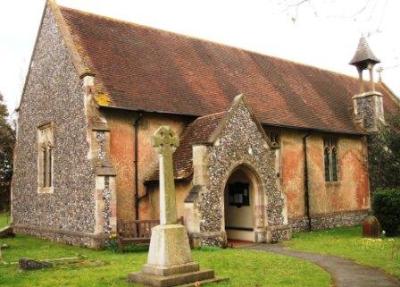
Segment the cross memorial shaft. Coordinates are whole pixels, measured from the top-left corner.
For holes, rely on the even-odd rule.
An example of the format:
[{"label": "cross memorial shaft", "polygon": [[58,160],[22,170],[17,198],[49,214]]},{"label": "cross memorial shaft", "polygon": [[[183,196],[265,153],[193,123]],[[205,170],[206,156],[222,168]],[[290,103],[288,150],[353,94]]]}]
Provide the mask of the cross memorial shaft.
[{"label": "cross memorial shaft", "polygon": [[176,196],[174,180],[173,161],[172,155],[175,151],[179,144],[178,138],[169,126],[161,126],[155,133],[152,138],[153,147],[155,147],[159,155],[159,170],[160,176],[159,180],[160,186],[160,225],[172,224],[176,224],[177,220],[176,205]]},{"label": "cross memorial shaft", "polygon": [[152,137],[152,144],[156,149],[159,155],[159,172],[160,194],[160,224],[152,228],[151,238],[147,262],[140,272],[131,273],[128,277],[128,281],[153,286],[162,287],[181,286],[185,284],[191,284],[191,286],[205,282],[214,282],[222,280],[215,277],[214,271],[208,269],[200,270],[199,264],[193,261],[192,259],[188,236],[186,228],[182,225],[177,223],[176,199],[173,169],[173,160],[172,156],[178,146],[178,139],[175,134],[169,126],[160,126]]}]

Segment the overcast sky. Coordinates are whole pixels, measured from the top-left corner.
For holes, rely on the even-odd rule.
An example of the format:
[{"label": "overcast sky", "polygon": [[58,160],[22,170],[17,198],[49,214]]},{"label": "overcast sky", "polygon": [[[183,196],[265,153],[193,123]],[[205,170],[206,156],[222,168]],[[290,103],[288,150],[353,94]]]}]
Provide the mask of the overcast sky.
[{"label": "overcast sky", "polygon": [[[384,69],[382,75],[383,79],[396,94],[400,96],[400,39],[398,31],[400,24],[400,1],[396,0],[278,0],[203,0],[199,1],[189,0],[115,0],[111,1],[89,0],[57,0],[58,4],[91,12],[205,39],[295,61],[355,76],[357,75],[355,68],[347,65],[354,53],[361,33],[366,35],[373,51],[382,61],[381,65]],[[45,0],[16,0],[8,1],[2,0],[0,4],[0,89],[11,112],[17,107],[28,67]],[[293,4],[305,2],[299,6]]]}]

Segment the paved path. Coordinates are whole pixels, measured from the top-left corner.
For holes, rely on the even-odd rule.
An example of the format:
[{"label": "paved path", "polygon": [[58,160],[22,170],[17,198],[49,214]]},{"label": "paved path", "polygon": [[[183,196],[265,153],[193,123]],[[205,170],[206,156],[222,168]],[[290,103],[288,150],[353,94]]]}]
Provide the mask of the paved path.
[{"label": "paved path", "polygon": [[243,246],[242,248],[258,250],[272,252],[284,255],[300,258],[317,264],[331,274],[335,287],[400,287],[400,281],[378,269],[373,268],[357,264],[350,260],[344,259],[339,257],[326,255],[322,255],[315,253],[310,253],[290,250],[278,244],[257,244],[253,245]]}]

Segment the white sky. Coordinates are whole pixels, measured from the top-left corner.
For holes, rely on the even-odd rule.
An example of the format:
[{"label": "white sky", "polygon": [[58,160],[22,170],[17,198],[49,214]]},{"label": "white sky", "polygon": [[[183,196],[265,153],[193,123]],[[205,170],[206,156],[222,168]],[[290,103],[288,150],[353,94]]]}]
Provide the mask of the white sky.
[{"label": "white sky", "polygon": [[[354,53],[361,33],[367,34],[370,46],[377,57],[381,59],[384,68],[383,79],[396,94],[400,96],[400,82],[398,78],[400,70],[400,39],[398,31],[400,24],[400,0],[308,0],[297,9],[291,5],[302,0],[203,0],[199,1],[189,0],[115,0],[111,1],[101,0],[57,0],[58,4],[171,31],[247,49],[355,76],[357,75],[355,68],[347,65]],[[32,51],[45,0],[0,0],[0,91],[3,95],[10,111],[14,110],[18,105],[24,81]]]}]

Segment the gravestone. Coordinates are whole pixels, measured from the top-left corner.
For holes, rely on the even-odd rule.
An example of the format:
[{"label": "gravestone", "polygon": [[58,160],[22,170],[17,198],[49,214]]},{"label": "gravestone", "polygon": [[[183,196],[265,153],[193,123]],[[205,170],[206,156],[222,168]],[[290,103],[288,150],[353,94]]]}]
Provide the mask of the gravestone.
[{"label": "gravestone", "polygon": [[178,139],[172,130],[167,126],[161,126],[153,136],[153,147],[157,150],[159,157],[159,177],[160,199],[160,224],[152,229],[151,239],[147,263],[143,267],[141,272],[128,274],[128,281],[140,283],[151,286],[158,286],[162,287],[183,285],[191,283],[198,286],[206,282],[211,282],[220,281],[221,279],[215,278],[213,270],[200,270],[199,264],[193,261],[186,229],[183,225],[177,223],[176,199],[173,169],[173,160],[172,155],[178,145]]},{"label": "gravestone", "polygon": [[31,259],[27,258],[21,258],[18,263],[19,263],[20,268],[23,270],[36,270],[53,267],[53,264],[49,262],[36,260]]},{"label": "gravestone", "polygon": [[362,229],[363,237],[378,238],[383,235],[382,234],[381,225],[376,217],[372,215],[368,215],[363,221],[362,225]]}]

